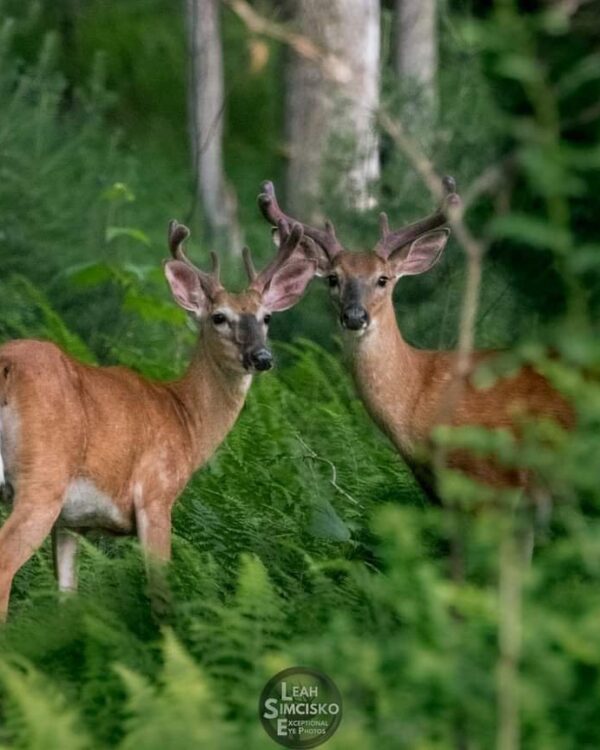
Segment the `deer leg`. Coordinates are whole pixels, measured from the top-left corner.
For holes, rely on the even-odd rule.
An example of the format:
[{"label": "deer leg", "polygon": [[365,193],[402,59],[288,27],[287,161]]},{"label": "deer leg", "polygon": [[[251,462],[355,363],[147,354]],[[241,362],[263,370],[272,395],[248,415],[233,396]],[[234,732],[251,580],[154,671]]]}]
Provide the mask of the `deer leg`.
[{"label": "deer leg", "polygon": [[144,553],[148,580],[148,589],[153,613],[158,620],[162,620],[171,609],[171,596],[166,574],[165,567],[171,556],[171,504],[155,503],[135,503],[135,509],[137,532]]},{"label": "deer leg", "polygon": [[77,588],[77,572],[76,563],[79,540],[74,533],[55,525],[53,529],[53,544],[55,571],[58,583],[59,591],[64,592],[76,592]]},{"label": "deer leg", "polygon": [[171,555],[171,504],[165,505],[156,503],[136,505],[135,509],[137,533],[147,560],[160,563],[169,562]]},{"label": "deer leg", "polygon": [[19,495],[23,497],[22,491],[18,492],[12,512],[0,530],[0,620],[6,620],[11,586],[15,574],[41,545],[50,532],[61,510],[62,493],[56,492],[50,494],[47,489],[38,493],[35,502],[19,500]]}]

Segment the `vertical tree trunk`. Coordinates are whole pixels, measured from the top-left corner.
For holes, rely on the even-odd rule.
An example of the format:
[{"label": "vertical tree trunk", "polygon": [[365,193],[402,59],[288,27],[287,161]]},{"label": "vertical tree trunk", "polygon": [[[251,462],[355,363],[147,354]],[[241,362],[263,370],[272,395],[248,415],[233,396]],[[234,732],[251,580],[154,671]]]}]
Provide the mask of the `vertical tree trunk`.
[{"label": "vertical tree trunk", "polygon": [[189,115],[193,161],[196,183],[196,190],[210,239],[230,252],[239,253],[241,244],[236,216],[236,202],[234,193],[226,182],[223,163],[223,121],[225,101],[223,63],[220,30],[220,0],[187,0],[187,21],[189,44]]},{"label": "vertical tree trunk", "polygon": [[373,125],[374,115],[379,103],[380,17],[379,0],[295,0],[296,27],[329,55],[333,55],[345,63],[349,71],[348,81],[333,80],[325,75],[322,66],[292,52],[289,63],[286,99],[286,112],[289,159],[286,186],[286,200],[292,212],[303,215],[313,207],[318,199],[323,169],[327,164],[335,138],[348,138],[349,144],[337,169],[342,173],[340,185],[349,206],[361,209],[372,205],[370,186],[379,176],[378,140]]},{"label": "vertical tree trunk", "polygon": [[420,85],[425,99],[433,110],[437,98],[436,85],[438,63],[437,0],[396,0],[395,35],[395,67],[398,78],[402,81],[414,81]]}]

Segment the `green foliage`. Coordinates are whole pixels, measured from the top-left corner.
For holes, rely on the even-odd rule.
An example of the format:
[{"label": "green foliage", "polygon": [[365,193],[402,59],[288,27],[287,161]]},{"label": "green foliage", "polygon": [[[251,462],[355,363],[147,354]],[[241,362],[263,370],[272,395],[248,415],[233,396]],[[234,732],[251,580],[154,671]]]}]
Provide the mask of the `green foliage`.
[{"label": "green foliage", "polygon": [[79,721],[76,713],[67,703],[63,696],[55,693],[50,682],[33,669],[27,667],[23,669],[3,665],[0,676],[8,701],[6,730],[15,740],[14,746],[35,749],[61,750],[66,747],[75,750],[81,750],[90,746],[77,727]]},{"label": "green foliage", "polygon": [[[240,420],[220,450],[190,483],[174,512],[174,558],[168,574],[173,597],[163,630],[152,614],[139,547],[133,540],[93,539],[82,543],[79,595],[61,602],[55,590],[48,544],[21,570],[15,581],[9,624],[0,632],[0,745],[25,748],[270,748],[256,715],[257,698],[268,677],[293,664],[308,664],[331,674],[344,696],[344,717],[331,749],[491,747],[497,728],[498,633],[506,619],[499,586],[507,528],[534,527],[533,563],[522,566],[522,655],[517,687],[522,705],[523,747],[598,747],[600,574],[598,326],[597,125],[586,101],[598,78],[597,53],[589,49],[588,32],[569,19],[566,2],[524,16],[508,1],[479,19],[443,12],[441,102],[435,128],[416,115],[409,130],[441,170],[455,173],[462,188],[489,166],[509,164],[510,200],[499,207],[483,194],[466,215],[472,229],[492,243],[485,262],[477,336],[481,346],[511,345],[510,351],[477,374],[480,388],[525,363],[541,370],[574,405],[579,426],[568,434],[547,422],[523,422],[521,443],[504,431],[441,428],[434,438],[444,451],[462,447],[512,467],[535,467],[542,494],[530,517],[513,493],[485,492],[469,478],[447,471],[440,476],[445,505],[435,507],[423,497],[408,469],[368,419],[332,346],[323,290],[316,285],[302,305],[273,323],[279,369],[255,382]],[[0,36],[0,210],[4,218],[0,239],[0,338],[48,337],[85,362],[122,362],[162,379],[180,373],[194,337],[182,314],[168,301],[160,267],[167,219],[184,214],[192,201],[186,167],[181,18],[162,0],[113,4],[88,0],[70,28],[67,3],[5,4],[19,20],[4,22]],[[238,188],[248,235],[264,258],[270,250],[263,224],[255,221],[254,199],[259,179],[280,173],[281,56],[276,44],[259,51],[237,19],[225,12],[226,65],[231,94],[225,156]],[[456,243],[431,275],[401,281],[397,306],[405,335],[420,346],[454,345],[462,299],[464,261]],[[386,142],[380,205],[398,222],[429,210],[429,199],[404,156]],[[323,207],[340,224],[343,239],[373,245],[376,216],[348,216],[332,191]],[[385,80],[385,105],[393,114],[413,105],[416,92]],[[344,169],[344,152],[333,148],[325,171]]]},{"label": "green foliage", "polygon": [[166,632],[163,644],[164,665],[160,677],[160,686],[156,686],[143,677],[122,667],[117,669],[126,687],[127,694],[126,709],[128,716],[125,723],[127,735],[119,746],[124,750],[142,747],[159,750],[169,746],[186,750],[193,750],[200,747],[233,747],[230,728],[223,719],[221,706],[214,696],[214,692],[204,675],[171,634]]}]

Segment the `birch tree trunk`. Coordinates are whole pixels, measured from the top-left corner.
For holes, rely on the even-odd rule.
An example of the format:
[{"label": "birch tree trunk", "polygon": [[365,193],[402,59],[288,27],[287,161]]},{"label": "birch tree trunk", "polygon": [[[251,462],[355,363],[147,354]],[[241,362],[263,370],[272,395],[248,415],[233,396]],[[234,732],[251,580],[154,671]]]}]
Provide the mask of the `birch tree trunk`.
[{"label": "birch tree trunk", "polygon": [[417,83],[421,88],[425,102],[429,104],[431,111],[435,110],[437,95],[436,89],[438,64],[437,0],[396,0],[395,29],[395,65],[396,73],[400,81],[412,81]]},{"label": "birch tree trunk", "polygon": [[328,76],[320,65],[291,52],[288,68],[286,99],[286,130],[289,159],[286,184],[286,201],[293,213],[306,216],[318,201],[323,168],[327,165],[331,147],[336,138],[348,138],[349,147],[343,154],[340,183],[347,205],[360,210],[372,206],[371,185],[379,176],[378,140],[374,127],[374,116],[379,103],[380,9],[378,0],[294,0],[295,27],[326,53],[340,60],[348,71],[347,80]]},{"label": "birch tree trunk", "polygon": [[196,183],[196,199],[199,200],[209,239],[228,252],[238,254],[241,250],[240,234],[237,222],[235,194],[226,181],[223,163],[223,121],[225,101],[223,63],[220,30],[220,0],[186,0],[189,55],[189,118],[193,164]]}]

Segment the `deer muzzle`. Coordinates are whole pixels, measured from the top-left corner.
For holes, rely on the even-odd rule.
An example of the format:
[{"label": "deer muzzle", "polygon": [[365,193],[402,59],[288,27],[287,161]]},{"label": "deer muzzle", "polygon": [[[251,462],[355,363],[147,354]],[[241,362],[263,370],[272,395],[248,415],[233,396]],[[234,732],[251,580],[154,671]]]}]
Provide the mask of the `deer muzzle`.
[{"label": "deer muzzle", "polygon": [[273,355],[265,346],[246,353],[244,356],[244,366],[249,370],[255,370],[260,372],[270,370],[273,365]]},{"label": "deer muzzle", "polygon": [[345,329],[356,331],[367,327],[369,323],[369,316],[365,308],[357,304],[351,304],[343,308],[341,312],[340,319],[341,324]]}]

